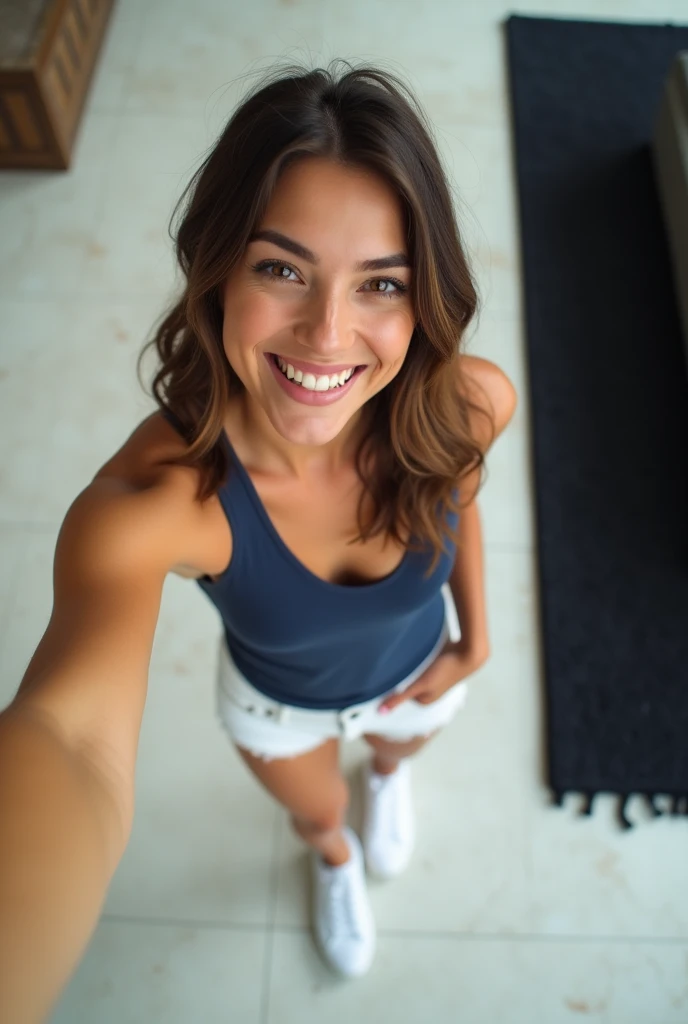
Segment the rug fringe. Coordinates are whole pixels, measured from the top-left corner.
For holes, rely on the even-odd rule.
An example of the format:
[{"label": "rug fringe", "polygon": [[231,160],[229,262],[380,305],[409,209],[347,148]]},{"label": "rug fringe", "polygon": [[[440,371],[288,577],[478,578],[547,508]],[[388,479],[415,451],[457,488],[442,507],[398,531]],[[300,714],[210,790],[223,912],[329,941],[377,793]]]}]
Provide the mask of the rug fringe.
[{"label": "rug fringe", "polygon": [[620,794],[619,797],[617,807],[617,814],[619,823],[624,830],[628,830],[633,828],[633,824],[627,816],[626,811],[631,794]]},{"label": "rug fringe", "polygon": [[[654,818],[662,816],[688,816],[688,794],[669,794],[669,806],[665,809],[658,804],[659,797],[668,795],[652,792],[638,794],[644,799]],[[616,816],[621,828],[626,831],[635,827],[627,814],[628,805],[634,794],[630,793],[611,794],[616,796]],[[583,797],[583,803],[579,811],[579,816],[591,816],[593,812],[593,805],[599,791],[576,791]],[[568,791],[556,790],[551,790],[552,802],[556,807],[562,807]]]},{"label": "rug fringe", "polygon": [[658,795],[654,793],[645,794],[646,801],[648,802],[649,806],[655,817],[661,816],[663,813],[662,808],[657,805],[656,801]]}]

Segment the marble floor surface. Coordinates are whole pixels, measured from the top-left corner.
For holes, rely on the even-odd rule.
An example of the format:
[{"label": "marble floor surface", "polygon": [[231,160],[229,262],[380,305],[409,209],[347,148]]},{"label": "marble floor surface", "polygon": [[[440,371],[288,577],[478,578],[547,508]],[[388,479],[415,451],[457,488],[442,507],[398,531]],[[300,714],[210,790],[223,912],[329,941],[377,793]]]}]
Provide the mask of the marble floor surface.
[{"label": "marble floor surface", "polygon": [[[135,358],[176,285],[167,227],[173,204],[242,93],[247,75],[286,55],[322,64],[335,57],[376,60],[406,76],[429,113],[459,201],[461,222],[485,306],[468,339],[468,350],[496,361],[513,379],[522,397],[515,418],[490,455],[490,475],[481,498],[493,656],[471,682],[467,707],[413,764],[419,839],[415,860],[404,877],[369,887],[379,933],[379,953],[370,974],[355,983],[336,979],[315,954],[309,934],[307,854],[288,829],[286,816],[256,784],[226,740],[214,715],[213,680],[219,619],[195,584],[170,576],[165,584],[139,750],[135,825],[92,941],[54,1011],[50,1024],[301,1024],[388,1021],[398,1024],[554,1024],[586,1020],[617,1024],[670,1024],[688,1021],[688,825],[685,819],[649,819],[640,802],[628,813],[643,826],[622,834],[604,796],[591,818],[578,818],[576,797],[552,810],[544,783],[542,677],[539,652],[532,479],[514,178],[510,149],[502,21],[508,12],[609,20],[688,23],[688,0],[541,0],[508,6],[500,0],[253,0],[118,0],[90,94],[70,173],[0,173],[0,707],[10,702],[50,614],[52,558],[59,525],[74,497],[153,406],[136,381]],[[366,747],[356,742],[343,751],[344,769],[354,785],[351,819],[356,826],[360,811],[355,782]]]}]

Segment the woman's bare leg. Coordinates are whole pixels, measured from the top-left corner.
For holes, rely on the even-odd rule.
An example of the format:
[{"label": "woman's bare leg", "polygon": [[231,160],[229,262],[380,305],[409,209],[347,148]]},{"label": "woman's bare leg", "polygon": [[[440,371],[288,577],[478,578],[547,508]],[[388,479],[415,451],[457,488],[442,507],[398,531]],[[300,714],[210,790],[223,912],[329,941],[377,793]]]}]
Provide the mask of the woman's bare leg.
[{"label": "woman's bare leg", "polygon": [[349,858],[349,850],[342,832],[349,800],[349,789],[339,769],[339,739],[330,739],[309,753],[293,757],[266,761],[237,746],[240,755],[253,773],[272,796],[290,812],[292,824],[298,835],[321,854],[326,863],[335,866],[345,863]]}]

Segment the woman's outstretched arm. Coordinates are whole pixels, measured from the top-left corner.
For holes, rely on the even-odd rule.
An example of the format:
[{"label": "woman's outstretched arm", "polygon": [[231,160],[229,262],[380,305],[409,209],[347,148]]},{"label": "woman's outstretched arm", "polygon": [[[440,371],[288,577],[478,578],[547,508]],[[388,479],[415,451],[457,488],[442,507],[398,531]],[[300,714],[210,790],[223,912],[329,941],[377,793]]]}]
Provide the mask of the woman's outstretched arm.
[{"label": "woman's outstretched arm", "polygon": [[176,531],[166,526],[172,505],[169,494],[116,494],[111,481],[93,483],[75,500],[62,525],[55,554],[53,612],[13,702],[0,713],[0,1020],[9,1024],[44,1024],[81,959],[97,925],[109,884],[127,845],[133,820],[135,759],[147,688],[149,663],[166,571],[176,562],[165,554]]}]

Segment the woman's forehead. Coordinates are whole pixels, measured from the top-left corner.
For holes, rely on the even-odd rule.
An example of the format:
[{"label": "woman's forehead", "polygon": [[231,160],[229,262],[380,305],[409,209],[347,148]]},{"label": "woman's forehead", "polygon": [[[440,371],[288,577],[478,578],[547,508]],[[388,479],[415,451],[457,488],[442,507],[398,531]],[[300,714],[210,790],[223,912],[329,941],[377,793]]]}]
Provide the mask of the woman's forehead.
[{"label": "woman's forehead", "polygon": [[289,167],[279,181],[258,228],[276,231],[295,239],[319,255],[322,248],[330,249],[355,246],[357,259],[372,259],[405,249],[406,233],[402,202],[394,190],[382,177],[364,169],[346,167],[326,161],[312,159]]}]

